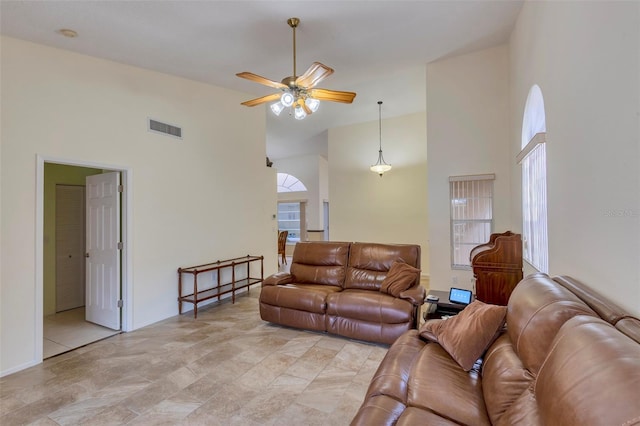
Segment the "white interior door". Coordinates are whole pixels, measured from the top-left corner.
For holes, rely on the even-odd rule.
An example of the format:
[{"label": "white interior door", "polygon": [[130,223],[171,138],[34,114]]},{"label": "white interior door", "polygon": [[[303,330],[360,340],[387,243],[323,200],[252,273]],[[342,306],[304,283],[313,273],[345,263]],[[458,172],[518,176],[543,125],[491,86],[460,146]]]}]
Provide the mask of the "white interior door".
[{"label": "white interior door", "polygon": [[120,330],[120,294],[121,290],[120,281],[120,194],[118,189],[120,184],[120,176],[118,172],[90,176],[86,178],[86,298],[86,320],[116,330]]},{"label": "white interior door", "polygon": [[85,190],[84,186],[64,185],[56,185],[55,224],[56,256],[55,279],[56,299],[56,312],[77,308],[85,305]]}]

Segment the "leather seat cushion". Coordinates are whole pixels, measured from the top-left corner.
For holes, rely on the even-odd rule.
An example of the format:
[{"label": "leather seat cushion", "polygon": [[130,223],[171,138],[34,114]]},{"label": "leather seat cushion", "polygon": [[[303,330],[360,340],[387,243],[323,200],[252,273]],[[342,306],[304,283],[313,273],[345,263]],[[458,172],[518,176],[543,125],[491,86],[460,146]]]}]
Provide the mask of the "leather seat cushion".
[{"label": "leather seat cushion", "polygon": [[406,404],[407,400],[407,394],[408,382],[413,364],[421,351],[427,343],[423,340],[419,338],[417,330],[413,329],[408,331],[400,336],[389,349],[386,355],[371,380],[369,388],[365,399],[369,399],[377,395],[386,395],[399,401]]},{"label": "leather seat cushion", "polygon": [[412,318],[413,306],[407,301],[376,291],[350,289],[337,293],[332,293],[327,295],[327,309],[326,313],[331,316],[360,320],[375,323],[394,324],[411,322]]},{"label": "leather seat cushion", "polygon": [[479,374],[475,371],[465,372],[459,366],[438,343],[428,343],[420,352],[414,361],[407,385],[407,405],[422,408],[444,416],[460,424],[491,425],[486,409],[483,396],[482,381]]},{"label": "leather seat cushion", "polygon": [[328,295],[341,291],[340,287],[325,285],[301,284],[286,284],[288,285],[268,286],[264,286],[261,291],[260,298],[260,302],[265,304],[314,313],[325,313],[327,304],[326,301]]}]

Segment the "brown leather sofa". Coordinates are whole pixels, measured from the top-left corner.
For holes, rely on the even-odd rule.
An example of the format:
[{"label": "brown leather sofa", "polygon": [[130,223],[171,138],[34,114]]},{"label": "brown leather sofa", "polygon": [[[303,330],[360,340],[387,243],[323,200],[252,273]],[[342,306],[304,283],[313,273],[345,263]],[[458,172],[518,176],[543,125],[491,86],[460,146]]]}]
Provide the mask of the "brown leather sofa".
[{"label": "brown leather sofa", "polygon": [[[261,318],[266,321],[293,327],[326,332],[351,338],[387,344],[393,343],[399,335],[417,325],[419,308],[424,303],[425,289],[419,284],[420,245],[332,242],[300,242],[295,247],[289,273],[279,273],[269,276],[263,281],[259,304]],[[385,278],[395,262],[400,262],[418,270],[407,289],[395,295],[381,291]]]},{"label": "brown leather sofa", "polygon": [[552,279],[542,273],[527,277],[517,285],[509,300],[506,312],[506,330],[489,347],[481,363],[477,362],[471,371],[465,372],[438,343],[424,341],[419,330],[409,330],[391,346],[370,383],[364,402],[352,421],[352,425],[557,425],[640,425],[640,320],[629,315],[623,310],[577,281],[565,276]]}]

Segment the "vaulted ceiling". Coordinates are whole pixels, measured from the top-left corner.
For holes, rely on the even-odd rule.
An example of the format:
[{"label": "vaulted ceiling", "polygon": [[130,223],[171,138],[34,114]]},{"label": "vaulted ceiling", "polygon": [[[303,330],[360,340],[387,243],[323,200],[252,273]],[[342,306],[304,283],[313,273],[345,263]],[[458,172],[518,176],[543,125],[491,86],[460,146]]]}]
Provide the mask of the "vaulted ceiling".
[{"label": "vaulted ceiling", "polygon": [[[378,119],[377,100],[384,100],[383,117],[397,116],[425,110],[425,64],[438,59],[498,45],[507,41],[522,4],[522,0],[362,1],[158,1],[56,1],[15,1],[1,0],[0,5],[0,34],[245,92],[248,99],[272,93],[272,89],[237,77],[236,72],[249,71],[277,81],[292,74],[292,32],[285,20],[294,16],[302,19],[297,31],[297,67],[300,74],[315,60],[335,69],[335,73],[319,85],[324,88],[358,92],[352,105],[323,102],[319,111],[299,122],[286,114],[276,117],[267,109],[267,155],[276,158],[312,153],[326,154],[325,131],[329,128]],[[56,31],[62,28],[74,29],[79,35],[75,38],[64,37]]]}]

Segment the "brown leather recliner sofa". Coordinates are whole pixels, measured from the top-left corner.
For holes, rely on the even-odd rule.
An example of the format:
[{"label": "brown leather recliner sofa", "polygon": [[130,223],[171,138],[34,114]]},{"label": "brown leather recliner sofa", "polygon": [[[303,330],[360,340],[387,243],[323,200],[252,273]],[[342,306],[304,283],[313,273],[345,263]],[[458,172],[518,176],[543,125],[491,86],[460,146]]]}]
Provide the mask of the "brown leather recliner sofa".
[{"label": "brown leather recliner sofa", "polygon": [[506,330],[490,345],[483,358],[467,373],[440,344],[421,338],[420,334],[427,326],[406,332],[390,348],[370,383],[365,399],[351,425],[547,425],[607,425],[640,425],[640,320],[629,315],[622,309],[575,280],[565,276],[551,279],[546,274],[534,274],[521,281],[511,295],[506,310]]},{"label": "brown leather recliner sofa", "polygon": [[[279,273],[269,276],[263,281],[259,303],[260,315],[263,320],[282,325],[330,333],[356,339],[387,344],[393,343],[398,336],[417,325],[419,309],[425,298],[425,288],[420,285],[420,245],[335,242],[301,242],[296,245],[289,273]],[[381,291],[386,276],[396,261],[416,269],[417,273],[411,277],[409,287],[396,295]]]}]

